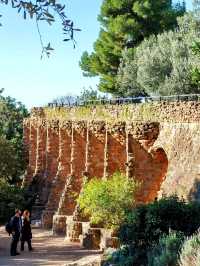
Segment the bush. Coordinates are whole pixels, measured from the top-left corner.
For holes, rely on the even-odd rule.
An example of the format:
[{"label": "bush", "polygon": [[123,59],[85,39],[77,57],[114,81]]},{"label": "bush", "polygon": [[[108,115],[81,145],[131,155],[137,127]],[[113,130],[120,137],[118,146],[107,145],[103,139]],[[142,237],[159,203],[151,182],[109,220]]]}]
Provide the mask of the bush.
[{"label": "bush", "polygon": [[125,222],[121,226],[119,231],[119,235],[121,244],[128,246],[131,251],[129,255],[134,256],[135,260],[135,265],[147,264],[147,251],[159,242],[160,237],[164,234],[168,235],[171,230],[182,232],[184,235],[189,236],[196,232],[200,225],[200,204],[195,202],[187,204],[183,201],[178,199],[177,197],[173,196],[174,197],[165,198],[147,205],[143,205],[139,206],[132,210],[127,213],[127,217]]},{"label": "bush", "polygon": [[128,179],[124,174],[116,173],[107,179],[93,179],[86,184],[83,189],[83,193],[81,193],[78,199],[78,202],[85,215],[91,216],[91,222],[95,224],[103,223],[106,228],[117,228],[121,224],[125,217],[125,209],[133,207],[134,203],[134,195],[139,184],[132,179]]},{"label": "bush", "polygon": [[112,265],[119,266],[131,266],[133,265],[134,257],[133,258],[130,254],[129,256],[129,251],[127,247],[123,247],[120,249],[109,252],[106,252],[109,254],[106,254],[106,262],[103,263],[103,266],[108,266]]},{"label": "bush", "polygon": [[10,185],[3,181],[0,181],[0,223],[2,224],[9,220],[9,218],[13,215],[14,215],[15,208],[19,208],[23,209],[25,206],[26,205],[24,197],[24,190],[16,186]]},{"label": "bush", "polygon": [[177,233],[173,232],[168,235],[164,235],[159,239],[159,243],[152,248],[148,253],[148,266],[173,266],[177,265],[177,262],[179,257],[179,253],[183,243],[184,237],[183,233]]},{"label": "bush", "polygon": [[142,205],[137,207],[131,211],[127,215],[126,222],[121,226],[120,235],[121,242],[124,244],[129,244],[134,243],[138,245],[142,242],[146,244],[147,246],[154,242],[157,242],[161,235],[164,233],[168,234],[171,229],[175,231],[179,231],[183,232],[186,236],[190,236],[199,228],[200,224],[200,204],[196,202],[186,203],[175,196],[170,196],[172,197],[162,199],[154,202],[147,205]]},{"label": "bush", "polygon": [[179,260],[180,266],[199,266],[200,264],[200,231],[199,233],[194,235],[186,240],[183,245],[180,256],[180,262]]}]

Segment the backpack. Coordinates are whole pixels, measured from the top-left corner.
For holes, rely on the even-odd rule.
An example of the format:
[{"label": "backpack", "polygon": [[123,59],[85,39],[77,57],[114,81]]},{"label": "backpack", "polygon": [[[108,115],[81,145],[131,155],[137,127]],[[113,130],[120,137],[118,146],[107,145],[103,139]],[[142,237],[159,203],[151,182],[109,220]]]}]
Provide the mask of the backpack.
[{"label": "backpack", "polygon": [[9,222],[6,223],[5,228],[6,232],[10,235],[12,232],[13,227],[12,224],[12,217]]}]

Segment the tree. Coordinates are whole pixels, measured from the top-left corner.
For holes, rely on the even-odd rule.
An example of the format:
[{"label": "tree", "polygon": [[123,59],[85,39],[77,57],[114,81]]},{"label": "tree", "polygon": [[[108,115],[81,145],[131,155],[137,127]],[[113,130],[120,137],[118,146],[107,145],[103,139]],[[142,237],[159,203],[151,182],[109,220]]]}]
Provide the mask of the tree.
[{"label": "tree", "polygon": [[[192,82],[195,85],[193,86],[197,86],[197,88],[200,84],[200,70],[199,66],[197,67],[196,65],[192,70],[191,76]],[[200,61],[200,41],[194,41],[192,46],[192,50],[195,56],[196,55],[197,57],[197,59],[198,57]]]},{"label": "tree", "polygon": [[130,51],[125,51],[118,71],[117,84],[119,95],[135,96],[147,94],[152,95],[167,95],[180,94],[199,93],[200,91],[198,84],[195,84],[191,79],[191,72],[193,68],[200,66],[200,59],[194,55],[191,49],[191,40],[195,40],[199,39],[199,31],[200,21],[196,20],[192,13],[184,16],[178,19],[178,28],[173,31],[167,31],[161,34],[151,36],[149,39],[145,39],[135,50],[132,54]]},{"label": "tree", "polygon": [[94,44],[94,51],[90,54],[84,52],[81,58],[80,66],[85,76],[100,76],[100,80],[99,89],[105,92],[109,92],[115,94],[119,94],[115,86],[115,82],[119,64],[123,49],[136,47],[145,37],[173,28],[176,24],[176,17],[182,15],[185,11],[185,3],[173,6],[171,0],[165,0],[161,1],[149,0],[144,1],[138,0],[104,0],[101,8],[101,12],[98,18],[101,25],[101,29],[97,40]]},{"label": "tree", "polygon": [[27,208],[27,202],[25,201],[24,194],[24,190],[21,188],[17,186],[10,185],[6,182],[0,179],[0,223],[2,224],[8,221],[10,218],[14,213],[16,208],[18,208],[22,209]]},{"label": "tree", "polygon": [[20,177],[23,173],[25,169],[26,165],[25,159],[23,153],[23,120],[28,114],[28,112],[24,105],[14,99],[10,97],[4,97],[1,90],[0,95],[0,162],[0,178],[6,179],[10,183],[14,183],[18,181]]},{"label": "tree", "polygon": [[[41,0],[31,1],[11,0],[0,0],[0,4],[6,5],[10,5],[12,9],[13,8],[16,9],[19,14],[20,12],[25,20],[29,17],[36,20],[37,28],[40,39],[40,42],[42,47],[42,51],[41,58],[45,53],[48,57],[53,49],[54,50],[51,46],[50,42],[49,44],[45,46],[43,41],[41,31],[40,33],[39,22],[41,21],[45,21],[50,25],[55,22],[55,17],[56,15],[60,19],[63,31],[64,37],[64,41],[67,41],[72,40],[75,47],[74,32],[75,31],[80,31],[80,29],[74,28],[74,22],[67,18],[67,17],[65,13],[65,5],[61,4],[55,0]],[[0,26],[2,26],[1,22]]]},{"label": "tree", "polygon": [[53,100],[52,104],[56,104],[60,106],[65,105],[70,106],[83,104],[92,101],[97,101],[102,99],[103,100],[107,99],[107,97],[106,95],[102,95],[97,91],[99,90],[94,89],[91,87],[87,88],[89,89],[83,88],[83,89],[80,94],[80,95],[77,96],[73,95],[67,95],[59,97]]}]

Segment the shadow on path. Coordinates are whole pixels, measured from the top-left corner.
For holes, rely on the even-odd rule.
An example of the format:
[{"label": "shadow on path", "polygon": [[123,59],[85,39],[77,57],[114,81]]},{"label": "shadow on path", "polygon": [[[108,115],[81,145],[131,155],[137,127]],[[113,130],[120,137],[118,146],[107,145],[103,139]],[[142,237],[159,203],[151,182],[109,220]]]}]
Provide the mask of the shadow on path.
[{"label": "shadow on path", "polygon": [[27,251],[27,247],[25,247],[25,251],[18,256],[12,258],[9,254],[9,250],[10,238],[5,231],[4,227],[0,227],[0,265],[3,266],[62,266],[76,261],[83,258],[87,259],[93,257],[99,257],[100,252],[96,251],[92,251],[86,250],[82,248],[77,244],[66,243],[63,238],[59,237],[55,237],[51,236],[51,232],[39,229],[33,229],[33,243],[34,251],[32,252]]}]

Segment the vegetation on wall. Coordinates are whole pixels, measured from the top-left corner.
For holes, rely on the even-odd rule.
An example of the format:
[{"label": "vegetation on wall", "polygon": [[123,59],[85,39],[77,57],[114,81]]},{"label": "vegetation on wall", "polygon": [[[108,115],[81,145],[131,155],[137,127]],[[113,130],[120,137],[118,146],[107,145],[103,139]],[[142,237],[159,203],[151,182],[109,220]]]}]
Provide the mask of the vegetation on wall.
[{"label": "vegetation on wall", "polygon": [[98,19],[101,25],[99,36],[97,40],[94,44],[94,50],[90,55],[88,52],[84,52],[80,62],[80,67],[82,68],[84,76],[99,76],[100,80],[99,87],[100,91],[107,92],[117,95],[119,94],[115,84],[118,68],[122,54],[123,48],[131,49],[136,47],[144,38],[157,33],[174,28],[177,24],[176,18],[184,14],[185,10],[185,3],[174,6],[171,0],[160,1],[150,0],[146,1],[130,0],[104,0],[101,7],[101,11]]}]

